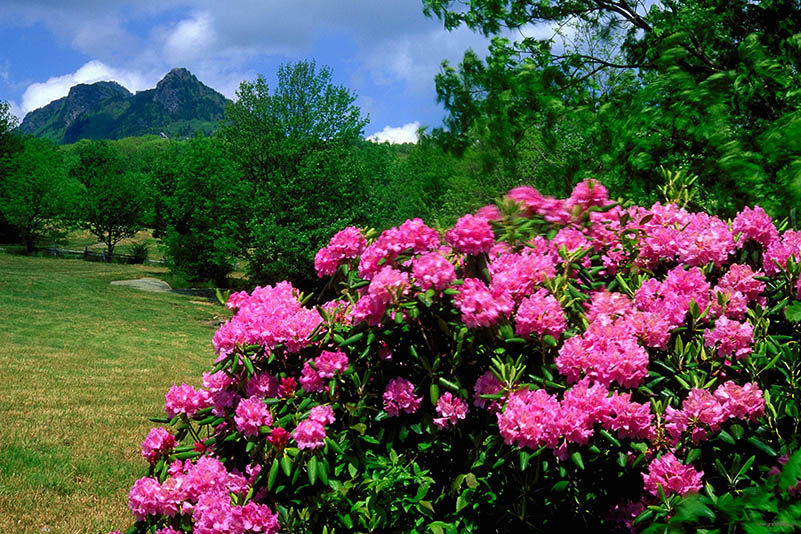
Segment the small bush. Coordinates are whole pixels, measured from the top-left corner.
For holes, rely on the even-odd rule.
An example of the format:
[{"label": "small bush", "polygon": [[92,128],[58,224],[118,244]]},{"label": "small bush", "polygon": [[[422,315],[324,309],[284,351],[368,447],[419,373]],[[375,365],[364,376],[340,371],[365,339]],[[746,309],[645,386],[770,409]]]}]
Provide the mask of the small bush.
[{"label": "small bush", "polygon": [[135,264],[143,264],[146,260],[148,256],[149,250],[147,246],[143,243],[134,243],[129,249],[129,253],[132,257],[131,262]]}]

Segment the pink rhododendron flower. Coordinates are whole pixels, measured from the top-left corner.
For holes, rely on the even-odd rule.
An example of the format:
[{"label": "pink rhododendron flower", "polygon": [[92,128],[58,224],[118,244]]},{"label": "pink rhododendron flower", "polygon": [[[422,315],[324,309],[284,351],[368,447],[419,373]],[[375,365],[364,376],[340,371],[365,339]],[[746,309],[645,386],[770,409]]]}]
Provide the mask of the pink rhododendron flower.
[{"label": "pink rhododendron flower", "polygon": [[348,368],[348,359],[346,355],[338,350],[336,351],[322,351],[320,355],[315,359],[315,363],[319,376],[324,379],[330,378],[334,377],[336,373],[343,373]]},{"label": "pink rhododendron flower", "polygon": [[422,397],[414,395],[414,385],[404,378],[398,377],[390,380],[383,395],[383,402],[384,410],[391,416],[398,416],[401,411],[411,414],[417,411],[421,403]]},{"label": "pink rhododendron flower", "polygon": [[159,515],[174,516],[177,512],[177,508],[178,502],[172,498],[169,492],[164,492],[162,486],[156,479],[145,477],[137,480],[129,493],[129,507],[135,517],[139,520],[143,520],[149,515]]},{"label": "pink rhododendron flower", "polygon": [[601,207],[609,204],[608,192],[604,186],[596,180],[590,179],[586,179],[575,186],[570,196],[565,202],[565,209],[573,215],[577,216],[585,212],[592,207]]},{"label": "pink rhododendron flower", "polygon": [[454,266],[438,252],[431,252],[426,254],[419,256],[414,259],[412,272],[416,283],[421,289],[426,290],[432,287],[437,291],[441,291],[448,287],[456,278],[456,274]]},{"label": "pink rhododendron flower", "polygon": [[740,419],[756,419],[764,416],[765,404],[762,392],[756,384],[752,383],[747,383],[742,387],[731,381],[727,381],[719,386],[714,393],[714,397],[721,405],[727,416]]},{"label": "pink rhododendron flower", "polygon": [[483,252],[489,252],[495,241],[492,228],[487,219],[477,216],[467,214],[459,219],[453,228],[446,233],[446,241],[457,251],[472,255],[479,254]]},{"label": "pink rhododendron flower", "polygon": [[499,317],[509,315],[513,306],[513,300],[504,294],[493,294],[480,279],[466,278],[462,286],[458,288],[459,294],[454,297],[454,305],[462,312],[462,321],[470,328],[489,326],[496,323]]},{"label": "pink rhododendron flower", "polygon": [[171,452],[175,445],[175,439],[173,435],[165,429],[157,427],[150,430],[141,447],[142,454],[151,464],[155,464],[159,458],[165,456]]},{"label": "pink rhododendron flower", "polygon": [[359,229],[355,227],[347,227],[333,236],[328,245],[317,252],[314,262],[319,277],[335,274],[336,270],[343,260],[357,257],[363,252],[367,245],[367,241]]},{"label": "pink rhododendron flower", "polygon": [[308,361],[304,363],[304,366],[299,380],[303,390],[308,393],[318,392],[322,392],[324,388],[324,384],[322,379],[317,370],[312,367]]},{"label": "pink rhododendron flower", "polygon": [[497,401],[493,401],[481,397],[481,395],[494,395],[499,393],[503,390],[503,386],[491,371],[487,371],[478,378],[474,386],[474,406],[485,408],[489,404],[488,409],[492,412],[497,412],[502,408],[501,403],[502,398]]},{"label": "pink rhododendron flower", "polygon": [[269,410],[260,397],[253,396],[246,399],[241,400],[236,409],[234,418],[237,428],[243,435],[247,436],[258,435],[261,426],[268,426],[272,424],[272,416]]},{"label": "pink rhododendron flower", "polygon": [[297,388],[297,383],[295,379],[291,377],[285,377],[280,380],[279,385],[279,395],[281,398],[285,398],[293,396]]},{"label": "pink rhododendron flower", "polygon": [[801,231],[788,230],[783,233],[781,237],[774,240],[769,244],[764,252],[763,261],[763,268],[766,274],[771,275],[779,274],[780,269],[786,269],[788,259],[792,258],[797,264],[801,259]]},{"label": "pink rhododendron flower", "polygon": [[601,423],[606,430],[617,432],[618,436],[622,438],[639,439],[651,439],[654,433],[652,428],[653,416],[650,403],[638,403],[630,400],[632,394],[615,392],[607,401],[609,415]]},{"label": "pink rhododendron flower", "polygon": [[450,424],[455,424],[460,420],[464,419],[468,411],[468,407],[464,400],[458,397],[453,396],[449,391],[440,396],[436,405],[436,410],[440,417],[432,419],[436,425],[441,428],[447,428]]},{"label": "pink rhododendron flower", "polygon": [[724,316],[716,320],[714,329],[707,329],[704,333],[704,337],[705,345],[709,347],[717,347],[717,354],[724,357],[733,355],[738,359],[744,358],[753,351],[752,346],[754,342],[753,333],[753,327],[747,322],[740,322],[731,320]]},{"label": "pink rhododendron flower", "polygon": [[737,243],[738,248],[744,246],[749,240],[753,240],[765,247],[778,238],[779,234],[769,215],[760,206],[755,206],[754,208],[746,207],[736,216],[732,223],[732,230],[734,234],[742,234]]},{"label": "pink rhododendron flower", "polygon": [[404,252],[421,253],[438,248],[440,244],[440,236],[436,231],[425,225],[421,219],[412,219],[405,222],[398,228],[393,227],[385,231],[371,244],[367,247],[361,255],[359,266],[359,275],[366,280],[371,280],[376,273],[381,269],[383,259],[383,265],[392,265],[395,259]]},{"label": "pink rhododendron flower", "polygon": [[536,247],[528,248],[519,253],[501,252],[492,259],[489,268],[492,277],[490,287],[493,294],[506,294],[518,303],[534,292],[536,287],[556,275],[557,256],[550,242],[543,243],[539,240]]},{"label": "pink rhododendron flower", "polygon": [[518,308],[515,320],[515,332],[520,336],[527,336],[533,333],[539,336],[550,335],[557,339],[567,326],[564,313],[558,301],[545,289],[541,289],[533,295],[523,300]]},{"label": "pink rhododendron flower", "polygon": [[326,435],[325,429],[323,424],[316,420],[311,419],[307,419],[300,422],[292,433],[292,437],[296,442],[299,449],[315,449],[323,446]]},{"label": "pink rhododendron flower", "polygon": [[270,373],[260,373],[248,379],[246,386],[246,395],[250,397],[253,396],[258,396],[262,398],[273,398],[278,397],[279,383],[278,379]]},{"label": "pink rhododendron flower", "polygon": [[[585,445],[593,433],[594,424],[603,421],[609,417],[608,389],[601,384],[591,382],[585,379],[576,384],[565,393],[560,404],[560,419],[558,424],[554,424],[554,432],[563,435],[566,441]],[[558,455],[564,457],[563,453]]]},{"label": "pink rhododendron flower", "polygon": [[532,449],[536,449],[544,445],[554,449],[559,445],[561,413],[560,405],[556,398],[541,389],[534,391],[523,389],[511,394],[503,411],[497,414],[499,430],[507,445],[517,444],[519,448],[526,447]]},{"label": "pink rhododendron flower", "polygon": [[502,215],[496,204],[490,204],[483,207],[476,211],[475,216],[483,218],[489,221],[501,220]]},{"label": "pink rhododendron flower", "polygon": [[331,406],[325,405],[319,405],[312,408],[310,412],[309,419],[320,423],[324,425],[330,424],[334,422],[335,418],[333,410]]},{"label": "pink rhododendron flower", "polygon": [[238,310],[234,317],[220,327],[213,337],[214,348],[219,355],[218,361],[234,351],[238,344],[248,345],[253,344],[262,346],[269,354],[278,344],[283,344],[289,352],[296,352],[310,345],[310,337],[315,328],[320,324],[321,318],[316,309],[303,307],[298,299],[299,293],[289,282],[280,282],[274,286],[257,287],[249,297],[238,296],[236,302]]},{"label": "pink rhododendron flower", "polygon": [[645,490],[655,496],[659,495],[657,485],[661,485],[666,496],[676,493],[683,495],[692,492],[701,491],[703,471],[697,471],[691,466],[682,464],[671,452],[651,461],[648,472],[643,474],[644,486]]},{"label": "pink rhododendron flower", "polygon": [[589,329],[581,336],[576,336],[565,341],[555,361],[558,371],[566,376],[569,382],[576,382],[585,377],[608,386],[614,381],[625,387],[637,387],[648,374],[647,368],[649,361],[648,353],[638,343],[631,330],[623,323],[615,323],[611,325],[604,325],[596,322],[591,324]]},{"label": "pink rhododendron flower", "polygon": [[173,417],[179,414],[184,414],[190,417],[194,416],[198,411],[211,405],[209,393],[203,389],[195,390],[192,386],[185,384],[179,386],[173,385],[165,397],[165,411],[169,417]]},{"label": "pink rhododendron flower", "polygon": [[622,317],[627,317],[634,312],[634,304],[625,294],[604,290],[593,293],[591,299],[587,305],[587,310],[585,314],[586,319],[592,323],[597,322],[605,324],[610,324]]},{"label": "pink rhododendron flower", "polygon": [[167,526],[156,530],[154,534],[182,534],[181,532],[175,529],[170,526]]},{"label": "pink rhododendron flower", "polygon": [[289,437],[289,432],[281,427],[274,427],[271,431],[267,438],[270,443],[276,448],[280,449],[284,447],[288,441]]}]

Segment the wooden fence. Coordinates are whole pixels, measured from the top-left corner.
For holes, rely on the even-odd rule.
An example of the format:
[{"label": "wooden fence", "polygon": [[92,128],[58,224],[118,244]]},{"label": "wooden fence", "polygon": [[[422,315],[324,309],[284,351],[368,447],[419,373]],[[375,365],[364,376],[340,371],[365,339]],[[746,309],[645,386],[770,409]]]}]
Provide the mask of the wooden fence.
[{"label": "wooden fence", "polygon": [[[53,246],[47,247],[34,247],[34,252],[42,255],[67,258],[81,258],[87,261],[97,261],[104,262],[125,263],[127,264],[136,263],[138,259],[136,256],[127,254],[116,254],[108,255],[106,251],[98,252],[90,250],[86,247],[82,250],[67,249]],[[145,259],[144,264],[158,265],[165,264],[164,260],[155,260]]]}]

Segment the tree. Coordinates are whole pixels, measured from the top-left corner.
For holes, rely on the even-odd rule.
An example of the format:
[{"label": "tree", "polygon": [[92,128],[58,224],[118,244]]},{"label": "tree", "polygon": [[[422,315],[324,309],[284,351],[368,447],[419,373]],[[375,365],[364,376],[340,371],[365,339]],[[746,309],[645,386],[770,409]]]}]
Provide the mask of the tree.
[{"label": "tree", "polygon": [[[0,101],[0,184],[5,183],[9,178],[11,171],[10,159],[12,155],[18,152],[22,149],[22,140],[14,131],[17,125],[17,118],[10,111],[10,105],[4,101]],[[0,241],[5,242],[17,241],[20,237],[14,226],[9,223],[0,212]]]},{"label": "tree", "polygon": [[304,285],[317,278],[310,267],[315,253],[341,226],[366,221],[363,167],[358,164],[355,151],[367,121],[354,104],[356,96],[344,87],[332,84],[332,71],[326,66],[318,70],[314,62],[304,61],[279,67],[278,85],[272,93],[263,77],[239,85],[238,99],[227,108],[225,124],[220,131],[228,155],[237,165],[251,189],[249,235],[239,245],[239,253],[248,260],[252,277],[259,282],[271,282],[285,278]]},{"label": "tree", "polygon": [[69,172],[85,186],[86,194],[82,204],[82,225],[106,245],[107,254],[111,256],[117,243],[124,239],[132,237],[142,228],[142,222],[147,198],[146,181],[143,175],[126,169],[119,155],[108,143],[100,141],[85,141],[77,148],[75,160]]},{"label": "tree", "polygon": [[171,268],[191,280],[212,280],[219,286],[224,285],[226,277],[234,269],[239,243],[243,242],[248,234],[247,223],[250,217],[249,210],[243,209],[251,200],[250,189],[232,162],[225,157],[220,139],[199,137],[180,143],[175,143],[155,161],[153,173],[156,197],[154,210],[157,215],[155,222],[171,263]]},{"label": "tree", "polygon": [[[659,182],[656,169],[661,165],[697,174],[706,207],[728,213],[757,200],[776,214],[786,214],[799,201],[801,150],[796,140],[801,127],[798,62],[801,57],[801,12],[796,1],[767,2],[674,0],[648,5],[640,1],[561,0],[550,2],[476,0],[466,5],[452,0],[425,0],[425,13],[440,18],[448,29],[464,25],[493,38],[486,60],[469,51],[457,69],[445,63],[436,83],[439,97],[450,113],[442,138],[458,149],[480,146],[488,155],[489,169],[516,180],[533,171],[544,191],[543,182],[567,179],[568,185],[588,176],[602,177],[617,195],[625,193],[639,201],[653,200]],[[551,38],[510,40],[509,32],[547,23],[554,32]]]},{"label": "tree", "polygon": [[56,236],[71,226],[74,221],[82,186],[67,175],[57,146],[50,141],[33,138],[24,139],[22,150],[15,153],[8,158],[7,175],[0,184],[0,216],[17,231],[28,252],[32,251],[37,241],[49,236]]}]

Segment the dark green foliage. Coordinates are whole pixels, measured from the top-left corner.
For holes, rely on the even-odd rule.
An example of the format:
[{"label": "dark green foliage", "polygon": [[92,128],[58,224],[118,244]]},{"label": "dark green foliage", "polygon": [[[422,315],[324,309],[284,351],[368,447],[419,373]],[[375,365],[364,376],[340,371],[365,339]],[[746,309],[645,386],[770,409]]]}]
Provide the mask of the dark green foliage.
[{"label": "dark green foliage", "polygon": [[227,107],[225,124],[220,132],[225,144],[227,156],[236,164],[253,192],[248,203],[250,236],[239,242],[239,253],[247,258],[254,282],[272,282],[284,278],[305,286],[316,278],[312,266],[315,253],[333,234],[344,226],[366,222],[365,214],[364,175],[356,153],[365,123],[354,103],[356,97],[348,89],[333,84],[330,68],[324,67],[318,70],[314,62],[303,62],[281,66],[278,73],[278,84],[272,94],[262,76],[253,82],[243,82],[238,92],[238,100]]},{"label": "dark green foliage", "polygon": [[546,23],[557,29],[551,39],[523,38],[517,41],[495,37],[485,61],[469,50],[457,69],[445,63],[436,83],[439,97],[449,111],[447,132],[438,132],[445,145],[460,151],[478,151],[484,164],[482,172],[504,188],[524,181],[547,193],[563,194],[576,182],[587,177],[601,178],[614,193],[644,203],[658,199],[659,166],[698,175],[699,205],[727,216],[747,204],[758,203],[776,215],[787,215],[801,199],[801,148],[798,144],[801,113],[798,66],[801,52],[801,13],[797,2],[670,1],[645,7],[633,2],[560,1],[544,3],[512,0],[463,3],[450,0],[425,0],[425,13],[441,18],[448,29],[463,25],[489,36],[499,35],[502,28],[515,29]]},{"label": "dark green foliage", "polygon": [[92,84],[82,84],[71,88],[69,95],[27,115],[20,126],[21,131],[40,137],[46,137],[60,143],[73,143],[82,139],[120,139],[131,136],[154,135],[165,135],[171,138],[189,138],[199,131],[208,134],[214,131],[219,121],[223,118],[226,101],[224,96],[203,84],[186,69],[173,69],[158,84],[156,88],[132,94],[114,82],[99,82]]},{"label": "dark green foliage", "polygon": [[70,167],[70,175],[84,185],[85,193],[81,208],[81,224],[107,246],[107,254],[112,255],[116,244],[123,239],[132,237],[141,229],[147,200],[146,181],[144,176],[126,169],[117,151],[107,142],[82,142],[75,150],[74,159]]},{"label": "dark green foliage", "polygon": [[248,232],[246,225],[252,214],[247,207],[251,200],[250,188],[230,161],[225,158],[219,139],[199,137],[182,143],[174,143],[159,157],[153,173],[153,181],[156,198],[154,208],[155,235],[162,238],[172,268],[190,280],[213,280],[222,286],[235,264],[235,258],[240,251],[239,244],[247,238]]},{"label": "dark green foliage", "polygon": [[82,188],[80,184],[67,174],[58,148],[51,141],[28,138],[23,141],[23,149],[5,157],[3,168],[5,174],[0,184],[0,215],[14,230],[30,252],[39,240],[57,237],[72,225],[76,218]]}]

